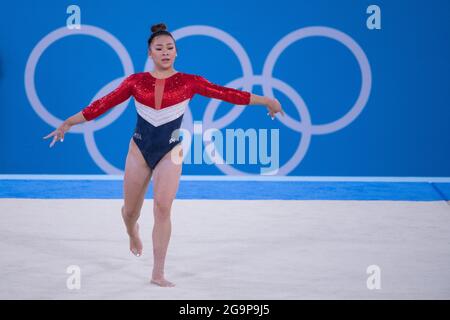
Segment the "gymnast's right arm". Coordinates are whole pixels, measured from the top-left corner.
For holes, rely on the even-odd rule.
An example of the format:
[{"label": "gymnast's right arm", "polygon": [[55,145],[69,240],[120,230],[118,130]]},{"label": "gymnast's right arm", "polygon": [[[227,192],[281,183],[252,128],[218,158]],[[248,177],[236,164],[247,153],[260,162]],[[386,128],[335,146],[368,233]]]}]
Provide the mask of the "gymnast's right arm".
[{"label": "gymnast's right arm", "polygon": [[132,81],[134,77],[131,75],[121,82],[121,83],[117,88],[108,94],[96,100],[76,114],[68,118],[55,130],[43,138],[46,139],[53,136],[53,140],[50,145],[51,148],[58,140],[63,142],[65,132],[70,130],[71,126],[88,121],[96,118],[110,109],[128,99],[133,93],[133,85]]}]

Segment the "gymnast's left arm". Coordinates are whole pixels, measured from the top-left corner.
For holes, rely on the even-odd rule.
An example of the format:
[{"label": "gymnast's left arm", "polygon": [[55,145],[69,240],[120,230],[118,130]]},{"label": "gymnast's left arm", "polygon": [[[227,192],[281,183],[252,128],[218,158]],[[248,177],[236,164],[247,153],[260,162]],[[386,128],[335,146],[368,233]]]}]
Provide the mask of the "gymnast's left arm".
[{"label": "gymnast's left arm", "polygon": [[278,100],[269,98],[264,96],[260,96],[246,91],[239,90],[232,88],[218,85],[213,83],[201,76],[195,75],[194,78],[194,85],[195,93],[212,98],[218,99],[238,105],[265,105],[268,109],[268,114],[274,119],[276,113],[279,112],[284,116],[284,112]]}]

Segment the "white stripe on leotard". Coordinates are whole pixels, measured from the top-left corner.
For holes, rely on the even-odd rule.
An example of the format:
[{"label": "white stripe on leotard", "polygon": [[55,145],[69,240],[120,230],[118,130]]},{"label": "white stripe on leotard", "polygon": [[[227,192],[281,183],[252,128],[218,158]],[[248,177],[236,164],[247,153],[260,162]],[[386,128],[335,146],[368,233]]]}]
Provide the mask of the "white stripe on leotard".
[{"label": "white stripe on leotard", "polygon": [[153,108],[143,104],[136,100],[135,101],[136,109],[138,114],[148,122],[154,126],[159,126],[174,120],[183,115],[186,107],[190,99],[185,100],[172,106],[157,110]]}]

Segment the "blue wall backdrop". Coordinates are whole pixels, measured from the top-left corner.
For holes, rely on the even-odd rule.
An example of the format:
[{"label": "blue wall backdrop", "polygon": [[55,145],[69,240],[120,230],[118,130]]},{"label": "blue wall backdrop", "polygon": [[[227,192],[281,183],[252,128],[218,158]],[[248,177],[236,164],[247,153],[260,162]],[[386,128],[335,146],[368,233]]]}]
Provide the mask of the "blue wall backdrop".
[{"label": "blue wall backdrop", "polygon": [[[112,90],[126,74],[151,70],[152,65],[147,61],[147,41],[151,24],[164,22],[177,39],[178,54],[175,69],[182,72],[200,74],[215,83],[250,90],[257,94],[275,94],[289,117],[272,121],[262,106],[236,106],[245,110],[221,129],[232,128],[279,129],[280,174],[294,176],[355,176],[450,177],[450,97],[449,88],[450,62],[450,0],[414,1],[317,0],[313,1],[174,1],[166,2],[144,1],[19,1],[2,2],[0,26],[0,174],[88,174],[119,173],[123,170],[129,142],[137,118],[133,99],[101,117],[94,127],[84,126],[67,135],[65,141],[49,149],[49,140],[41,139],[54,129],[55,124],[79,111],[91,102]],[[235,106],[220,102],[216,113],[208,113],[213,107],[211,99],[196,95],[190,102],[190,121],[205,122],[207,117],[217,120],[227,115]],[[233,165],[224,172],[212,164],[183,166],[184,175],[220,175],[233,173],[233,168],[248,173],[258,173],[262,164]],[[368,6],[377,4],[381,10],[381,30],[370,30],[366,24]],[[81,30],[71,30],[66,27],[69,5],[77,5],[81,10]]]}]

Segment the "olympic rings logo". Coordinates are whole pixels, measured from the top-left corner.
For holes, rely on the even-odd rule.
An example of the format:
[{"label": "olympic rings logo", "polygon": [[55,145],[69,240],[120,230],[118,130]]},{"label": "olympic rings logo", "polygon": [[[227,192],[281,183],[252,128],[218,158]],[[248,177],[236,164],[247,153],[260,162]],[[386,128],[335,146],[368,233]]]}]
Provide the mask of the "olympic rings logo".
[{"label": "olympic rings logo", "polygon": [[[287,175],[299,165],[308,150],[312,135],[320,135],[332,133],[344,128],[354,121],[363,110],[366,105],[370,95],[372,83],[372,76],[369,62],[363,50],[350,36],[334,28],[319,26],[300,28],[284,36],[271,50],[264,64],[262,75],[254,75],[250,59],[241,44],[229,34],[214,27],[200,25],[181,28],[171,32],[176,41],[191,36],[208,36],[223,42],[234,52],[240,63],[243,76],[224,85],[252,92],[253,85],[261,85],[265,96],[274,97],[274,88],[286,95],[293,103],[300,115],[301,120],[297,121],[287,115],[276,118],[289,128],[302,134],[302,138],[293,156],[283,165],[278,169],[278,175]],[[273,77],[272,73],[276,62],[285,49],[295,42],[310,37],[325,37],[339,42],[348,48],[355,57],[360,69],[362,78],[361,87],[357,100],[347,113],[339,119],[329,123],[317,125],[313,124],[307,106],[299,93],[293,88],[281,80]],[[40,118],[51,126],[57,128],[63,121],[51,114],[42,104],[37,94],[34,81],[36,65],[44,51],[53,43],[65,37],[73,35],[84,35],[96,37],[109,45],[118,55],[122,64],[125,76],[134,73],[134,67],[128,52],[118,39],[103,29],[88,25],[82,25],[81,29],[70,29],[62,27],[53,31],[44,37],[33,49],[28,59],[25,70],[25,90],[31,105]],[[69,132],[74,133],[82,133],[89,153],[96,164],[107,174],[123,174],[123,170],[115,167],[103,157],[97,146],[94,136],[95,131],[105,128],[119,118],[124,111],[129,99],[114,108],[107,114],[99,119],[74,126]],[[215,128],[219,130],[228,126],[240,116],[244,108],[235,106],[224,116],[214,121],[214,117],[221,101],[212,98],[206,108],[203,119],[203,124],[208,128]],[[121,77],[111,81],[98,91],[92,101],[102,97],[116,88],[125,77]],[[219,170],[228,175],[251,175],[233,167],[228,164],[215,164]],[[182,129],[192,132],[194,128],[192,115],[189,108],[185,108]],[[154,62],[148,57],[143,70],[150,70]]]}]

